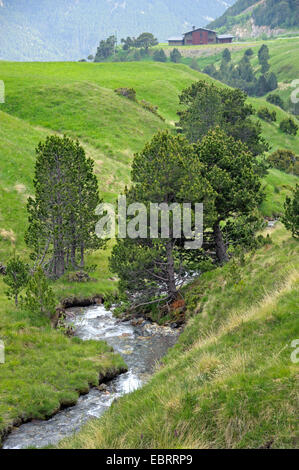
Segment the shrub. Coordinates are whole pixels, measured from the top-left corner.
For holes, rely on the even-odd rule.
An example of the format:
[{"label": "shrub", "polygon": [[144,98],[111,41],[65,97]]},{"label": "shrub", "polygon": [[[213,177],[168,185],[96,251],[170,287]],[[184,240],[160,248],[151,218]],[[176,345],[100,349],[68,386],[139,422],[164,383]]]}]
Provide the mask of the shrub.
[{"label": "shrub", "polygon": [[54,315],[56,310],[55,305],[55,300],[53,292],[45,275],[41,267],[39,267],[30,280],[27,287],[26,294],[24,301],[24,307],[33,314],[45,316],[51,319]]},{"label": "shrub", "polygon": [[298,126],[292,118],[288,118],[280,122],[280,128],[282,131],[283,132],[290,135],[296,135],[298,130]]},{"label": "shrub", "polygon": [[289,150],[279,149],[273,153],[268,157],[268,161],[271,166],[271,167],[290,173],[294,172],[294,165],[299,162],[298,161],[294,153]]},{"label": "shrub", "polygon": [[171,50],[170,56],[170,60],[175,63],[179,63],[181,60],[182,56],[178,49],[174,48],[172,52]]},{"label": "shrub", "polygon": [[161,50],[156,50],[153,55],[154,62],[155,61],[162,62],[166,62],[167,60],[167,58],[163,49],[159,49]]},{"label": "shrub", "polygon": [[5,270],[4,282],[9,288],[6,294],[9,299],[13,298],[17,307],[18,305],[18,298],[20,293],[26,286],[28,282],[29,274],[29,266],[22,261],[19,257],[15,257],[10,259]]},{"label": "shrub", "polygon": [[286,198],[285,206],[285,213],[282,219],[282,221],[286,228],[291,231],[294,238],[299,238],[299,186],[298,183],[293,191],[293,200],[289,197]]},{"label": "shrub", "polygon": [[266,99],[267,101],[268,102],[275,105],[281,107],[279,108],[284,109],[284,103],[280,96],[276,94],[269,94]]},{"label": "shrub", "polygon": [[253,55],[254,53],[252,49],[250,48],[245,51],[245,55],[249,57]]},{"label": "shrub", "polygon": [[278,119],[276,117],[276,113],[275,111],[271,112],[267,107],[262,107],[264,108],[260,108],[257,114],[262,119],[269,122],[274,122]]},{"label": "shrub", "polygon": [[157,116],[163,121],[165,121],[164,117],[159,114],[158,110],[158,106],[156,106],[144,100],[141,100],[140,103],[143,108],[149,111]]},{"label": "shrub", "polygon": [[136,101],[136,93],[135,89],[131,88],[119,88],[114,90],[118,95],[123,96],[133,101]]}]

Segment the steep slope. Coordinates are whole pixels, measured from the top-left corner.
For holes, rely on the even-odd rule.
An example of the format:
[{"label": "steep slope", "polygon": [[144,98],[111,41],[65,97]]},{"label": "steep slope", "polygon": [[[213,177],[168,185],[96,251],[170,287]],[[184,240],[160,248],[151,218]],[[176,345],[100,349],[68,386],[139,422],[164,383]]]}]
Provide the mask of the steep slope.
[{"label": "steep slope", "polygon": [[209,24],[209,28],[214,28],[222,32],[229,32],[234,33],[238,38],[247,37],[257,37],[263,34],[271,35],[281,33],[289,29],[294,31],[299,29],[299,4],[298,0],[239,0],[219,18]]},{"label": "steep slope", "polygon": [[198,26],[204,26],[208,21],[221,15],[227,7],[233,4],[235,0],[215,0],[211,3],[204,0],[187,0],[183,3],[178,0],[128,0],[122,1],[104,0],[42,0],[0,0],[0,59],[11,60],[77,60],[95,51],[100,39],[116,33],[120,39],[129,35],[137,35],[145,31],[151,31],[161,40],[165,40],[170,36],[176,35],[190,29],[194,23]]},{"label": "steep slope", "polygon": [[248,255],[245,264],[239,264],[236,260],[221,268],[201,276],[185,293],[190,319],[178,343],[169,353],[164,362],[149,383],[139,390],[118,400],[101,419],[90,422],[79,434],[62,442],[58,448],[110,449],[129,448],[167,449],[230,448],[296,448],[299,444],[296,436],[297,424],[296,411],[298,407],[298,365],[291,361],[292,341],[298,337],[299,268],[298,241],[292,240],[285,230],[278,226],[273,235],[274,243]]}]

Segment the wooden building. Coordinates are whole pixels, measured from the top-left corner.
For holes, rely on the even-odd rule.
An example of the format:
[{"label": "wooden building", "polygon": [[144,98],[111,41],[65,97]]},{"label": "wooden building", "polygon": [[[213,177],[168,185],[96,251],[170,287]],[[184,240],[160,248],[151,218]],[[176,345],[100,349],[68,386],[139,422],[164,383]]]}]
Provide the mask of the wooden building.
[{"label": "wooden building", "polygon": [[218,37],[215,31],[204,28],[197,28],[193,27],[192,31],[185,33],[182,37],[178,37],[170,38],[168,42],[170,46],[176,46],[199,45],[206,45],[220,43],[231,43],[234,36],[226,35],[219,35]]}]

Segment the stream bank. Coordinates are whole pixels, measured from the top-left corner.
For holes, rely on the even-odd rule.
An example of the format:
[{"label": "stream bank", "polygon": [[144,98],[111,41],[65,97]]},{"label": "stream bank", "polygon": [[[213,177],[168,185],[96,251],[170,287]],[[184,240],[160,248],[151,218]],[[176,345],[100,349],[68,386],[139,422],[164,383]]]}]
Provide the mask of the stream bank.
[{"label": "stream bank", "polygon": [[85,422],[94,418],[98,418],[110,407],[114,400],[141,387],[150,377],[154,370],[157,363],[176,342],[181,330],[168,327],[160,327],[145,320],[137,322],[134,327],[129,321],[121,321],[113,316],[112,312],[108,310],[102,305],[95,305],[87,308],[76,307],[67,311],[66,323],[72,327],[76,336],[84,340],[104,340],[118,353],[123,357],[128,367],[128,371],[108,382],[92,389],[88,394],[80,397],[76,405],[65,409],[59,412],[47,421],[32,421],[19,427],[11,432],[3,443],[3,449],[18,449],[32,447],[39,448],[56,444],[62,439],[80,430]]}]

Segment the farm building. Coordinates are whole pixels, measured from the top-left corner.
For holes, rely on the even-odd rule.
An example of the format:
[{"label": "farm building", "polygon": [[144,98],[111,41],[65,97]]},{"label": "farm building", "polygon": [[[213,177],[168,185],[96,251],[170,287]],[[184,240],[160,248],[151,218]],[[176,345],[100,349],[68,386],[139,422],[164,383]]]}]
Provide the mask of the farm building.
[{"label": "farm building", "polygon": [[186,33],[181,37],[175,37],[168,40],[169,45],[172,46],[198,45],[204,45],[220,43],[231,43],[234,36],[228,35],[218,35],[215,31],[204,28],[197,28],[193,27],[193,30]]}]

